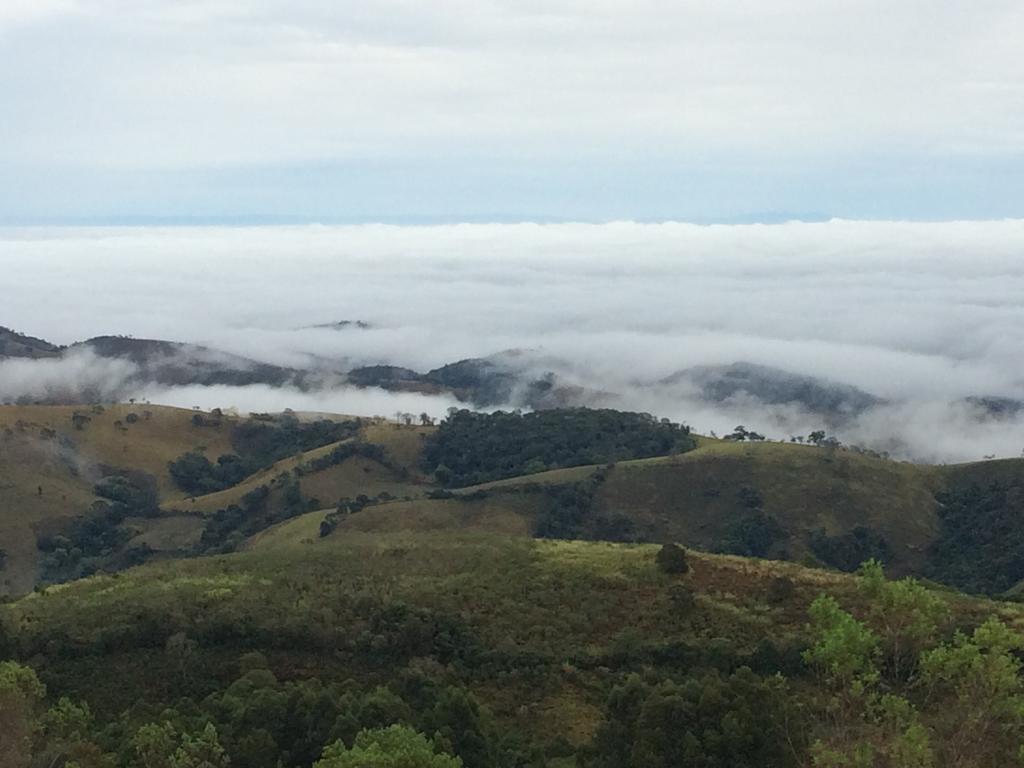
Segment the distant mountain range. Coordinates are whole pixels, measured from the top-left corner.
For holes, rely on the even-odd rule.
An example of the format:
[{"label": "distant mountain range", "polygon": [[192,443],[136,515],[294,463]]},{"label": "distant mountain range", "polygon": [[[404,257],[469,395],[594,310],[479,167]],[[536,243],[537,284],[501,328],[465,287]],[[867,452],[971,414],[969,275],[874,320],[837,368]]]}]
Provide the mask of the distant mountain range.
[{"label": "distant mountain range", "polygon": [[[509,350],[486,357],[462,359],[425,372],[391,363],[352,367],[346,360],[317,357],[315,370],[280,366],[204,346],[173,341],[122,336],[98,336],[65,347],[0,326],[0,359],[56,360],[86,353],[103,360],[125,362],[129,371],[114,394],[125,397],[148,386],[218,385],[229,386],[265,385],[273,387],[292,386],[305,391],[349,386],[428,394],[445,394],[474,407],[541,409],[563,407],[614,405],[620,396],[603,384],[578,376],[569,362],[530,350]],[[656,380],[634,382],[633,386],[673,399],[728,405],[734,403],[774,406],[792,406],[818,418],[827,426],[838,426],[890,401],[850,384],[745,361],[727,364],[691,366]],[[980,393],[961,401],[976,410],[979,418],[1013,418],[1024,412],[1024,401]],[[40,402],[77,402],[95,397],[95,387],[77,393],[71,381],[56,391],[34,393],[29,399]],[[344,320],[307,327],[336,330],[363,330],[372,326],[359,320]],[[0,390],[0,401],[10,401],[10,395]]]}]

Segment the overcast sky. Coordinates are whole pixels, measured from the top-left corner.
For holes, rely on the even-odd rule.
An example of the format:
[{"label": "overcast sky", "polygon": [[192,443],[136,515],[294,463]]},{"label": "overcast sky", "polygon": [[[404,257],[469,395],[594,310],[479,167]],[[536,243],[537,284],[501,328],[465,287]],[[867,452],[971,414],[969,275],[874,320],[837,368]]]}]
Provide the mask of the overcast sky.
[{"label": "overcast sky", "polygon": [[825,216],[940,219],[1024,216],[1024,4],[1018,0],[675,0],[0,0],[0,217],[8,221],[292,220],[296,221],[669,218],[696,221]]}]

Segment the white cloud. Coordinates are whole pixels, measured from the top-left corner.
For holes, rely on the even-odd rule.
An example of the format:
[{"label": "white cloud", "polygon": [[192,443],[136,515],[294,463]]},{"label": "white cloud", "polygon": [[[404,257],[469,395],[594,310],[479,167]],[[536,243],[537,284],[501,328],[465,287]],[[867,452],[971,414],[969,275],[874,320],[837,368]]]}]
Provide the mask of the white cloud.
[{"label": "white cloud", "polygon": [[0,162],[145,167],[180,167],[435,154],[466,158],[480,152],[511,157],[599,157],[640,152],[662,157],[699,157],[715,151],[746,153],[771,163],[781,156],[892,152],[1018,153],[1024,146],[1024,58],[1019,55],[1024,9],[1014,0],[932,2],[707,2],[468,2],[273,0],[259,3],[80,0],[76,3],[6,2],[8,18],[36,22],[12,27],[0,55],[0,87],[7,118],[0,127]]},{"label": "white cloud", "polygon": [[[783,409],[770,415],[742,403],[710,409],[683,395],[645,388],[648,384],[683,368],[743,360],[847,382],[895,402],[888,416],[847,428],[846,437],[880,443],[895,435],[918,456],[971,459],[992,451],[1016,455],[1019,425],[1005,421],[967,430],[959,399],[980,394],[1024,398],[1024,221],[929,223],[834,221],[821,224],[721,226],[613,224],[303,227],[240,229],[0,229],[0,270],[6,275],[4,323],[64,344],[93,335],[122,333],[200,343],[278,364],[301,366],[390,363],[424,370],[459,359],[515,348],[537,350],[568,379],[596,390],[624,393],[617,405],[648,410],[717,431],[744,420],[782,436],[814,426],[819,418]],[[303,327],[342,319],[370,321],[372,328],[337,331]],[[230,406],[231,394],[207,390],[203,405],[223,396]],[[354,393],[341,393],[330,400],[340,408]],[[294,393],[273,394],[282,407]]]},{"label": "white cloud", "polygon": [[224,386],[192,386],[146,389],[139,392],[139,398],[161,404],[187,408],[198,406],[204,409],[220,408],[235,409],[241,413],[281,412],[287,408],[300,412],[323,414],[342,414],[352,416],[393,418],[397,411],[417,415],[426,413],[434,418],[444,418],[449,407],[465,407],[452,397],[390,392],[375,388],[360,389],[344,388],[319,392],[303,392],[290,387],[278,388],[260,385],[238,387]]}]

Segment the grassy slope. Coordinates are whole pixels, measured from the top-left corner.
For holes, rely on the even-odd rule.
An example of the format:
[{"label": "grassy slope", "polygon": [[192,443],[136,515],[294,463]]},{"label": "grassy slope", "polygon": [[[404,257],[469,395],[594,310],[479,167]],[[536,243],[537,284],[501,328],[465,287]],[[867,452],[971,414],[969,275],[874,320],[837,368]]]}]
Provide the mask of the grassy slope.
[{"label": "grassy slope", "polygon": [[[173,552],[189,546],[201,535],[202,521],[196,514],[208,514],[237,502],[247,492],[302,463],[330,452],[332,445],[287,458],[230,489],[193,500],[174,485],[166,465],[187,451],[201,449],[212,458],[232,451],[230,432],[234,419],[224,418],[218,427],[194,427],[192,410],[140,404],[116,404],[97,409],[87,406],[0,406],[0,548],[7,552],[7,563],[0,575],[0,595],[25,593],[35,585],[37,566],[36,533],[56,527],[86,510],[95,499],[92,489],[104,466],[144,471],[156,478],[165,517],[156,520],[138,519],[128,521],[138,533],[132,544],[146,543],[158,551]],[[381,443],[399,463],[413,468],[410,481],[378,463],[358,457],[302,478],[303,494],[321,500],[325,505],[363,493],[373,496],[385,491],[397,497],[418,496],[422,491],[417,465],[423,436],[432,428],[399,428],[385,423],[367,425],[363,439]],[[71,416],[76,412],[86,413],[90,419],[80,431],[74,428]],[[140,417],[133,425],[124,421],[130,412]],[[47,436],[43,430],[54,430],[58,436]]]},{"label": "grassy slope", "polygon": [[[197,694],[233,679],[240,654],[255,647],[265,651],[278,674],[384,682],[402,667],[339,650],[369,627],[352,605],[402,603],[459,620],[485,650],[539,659],[546,670],[543,677],[478,673],[465,680],[500,717],[548,739],[562,735],[579,744],[595,729],[609,673],[602,659],[611,654],[678,643],[704,645],[716,638],[727,638],[740,652],[751,651],[766,637],[783,646],[802,642],[809,602],[824,590],[840,595],[847,604],[857,601],[850,577],[791,564],[691,553],[692,572],[685,579],[695,592],[695,607],[686,613],[674,609],[671,597],[679,578],[662,575],[653,564],[657,546],[545,541],[481,535],[371,534],[353,532],[300,543],[259,541],[249,553],[152,564],[114,576],[95,577],[32,595],[0,610],[10,623],[28,635],[65,638],[65,646],[93,649],[83,656],[58,650],[35,659],[54,692],[82,696],[102,713],[113,713],[136,701],[172,695],[172,686],[183,684],[173,660],[161,647],[120,649],[117,642],[95,645],[96,636],[130,632],[146,617],[165,634],[181,631],[199,639],[194,676],[183,682]],[[950,595],[958,622],[972,623],[993,612],[1024,629],[1024,607]],[[796,588],[782,603],[768,604],[765,595],[777,576],[790,576]],[[240,644],[217,634],[224,624],[246,628],[254,639]],[[284,637],[276,646],[263,638]]]},{"label": "grassy slope", "polygon": [[179,497],[163,503],[162,508],[166,510],[184,510],[209,514],[233,504],[239,504],[245,494],[265,484],[270,484],[272,480],[282,473],[289,473],[296,467],[310,460],[329,453],[335,447],[345,441],[339,441],[320,448],[283,459],[250,476],[238,484],[222,491],[195,497]]},{"label": "grassy slope", "polygon": [[[882,532],[893,547],[896,571],[911,570],[919,566],[936,529],[934,491],[943,480],[939,468],[883,460],[848,452],[777,443],[740,444],[704,439],[698,449],[682,455],[617,463],[595,495],[595,515],[624,515],[633,521],[642,538],[649,540],[674,539],[703,548],[720,539],[729,526],[746,512],[737,490],[745,486],[756,489],[763,498],[765,511],[775,516],[791,534],[789,550],[795,558],[806,553],[805,532],[822,527],[829,535],[845,532],[857,525],[867,525]],[[479,489],[493,491],[511,490],[528,483],[555,485],[585,481],[596,467],[575,467],[493,482],[460,490],[461,494]],[[492,505],[501,506],[506,494],[492,494]],[[401,528],[409,516],[396,516],[396,524]],[[523,514],[521,507],[515,508],[515,515]],[[387,511],[377,510],[378,518]]]},{"label": "grassy slope", "polygon": [[[696,547],[707,547],[721,539],[729,525],[747,513],[737,491],[744,486],[755,488],[764,499],[764,509],[778,519],[789,534],[788,550],[795,560],[807,554],[807,531],[821,528],[832,536],[862,524],[881,532],[894,550],[890,566],[896,575],[919,570],[938,526],[934,493],[949,483],[971,481],[985,483],[995,478],[1024,475],[1024,461],[1012,460],[936,467],[889,461],[853,453],[780,443],[744,444],[705,440],[697,450],[679,456],[619,462],[595,495],[594,515],[623,515],[632,520],[645,540],[675,539]],[[543,496],[511,492],[525,484],[558,485],[586,481],[596,467],[589,466],[554,470],[458,490],[461,495],[479,489],[491,492],[485,500],[467,501],[418,499],[368,508],[342,523],[342,530],[430,530],[447,527],[528,535]],[[324,513],[316,511],[267,533],[267,537],[293,541],[315,536]]]},{"label": "grassy slope", "polygon": [[900,570],[920,566],[925,548],[936,532],[933,492],[937,478],[931,468],[876,459],[852,453],[773,443],[757,444],[717,443],[671,459],[619,464],[598,493],[596,511],[608,514],[625,511],[642,532],[656,533],[704,547],[723,536],[727,527],[746,513],[737,491],[745,485],[760,492],[766,512],[775,516],[791,535],[789,549],[793,558],[805,554],[805,531],[823,527],[828,534],[843,533],[860,524],[880,530],[893,548],[894,564]]},{"label": "grassy slope", "polygon": [[379,422],[368,424],[363,430],[362,439],[383,446],[391,458],[410,472],[413,477],[420,476],[419,464],[423,449],[424,439],[436,431],[436,427],[409,426],[396,427],[393,423]]},{"label": "grassy slope", "polygon": [[[300,479],[301,491],[304,497],[318,500],[326,506],[333,506],[340,498],[354,498],[362,493],[372,498],[385,492],[397,498],[418,497],[429,486],[417,468],[422,442],[421,436],[426,430],[419,428],[399,428],[389,423],[370,424],[363,429],[359,439],[384,446],[390,458],[408,473],[404,478],[399,472],[376,461],[358,456],[352,457],[341,463],[316,472],[305,472]],[[275,478],[315,459],[328,454],[337,446],[347,441],[340,441],[281,460],[248,478],[238,485],[220,492],[164,503],[164,510],[183,510],[189,513],[211,514],[232,504],[239,504],[244,495],[264,484],[272,486]]]},{"label": "grassy slope", "polygon": [[[371,506],[342,520],[334,536],[345,536],[350,533],[395,532],[424,532],[451,531],[499,534],[516,537],[529,537],[535,510],[534,500],[527,497],[510,495],[465,502],[454,499],[432,499],[420,498],[407,501],[398,501]],[[249,548],[277,548],[318,539],[320,523],[331,509],[325,509],[307,514],[272,527],[254,536],[250,541]]]},{"label": "grassy slope", "polygon": [[[21,593],[33,588],[37,559],[35,531],[49,528],[84,511],[95,498],[92,492],[93,483],[101,476],[100,465],[143,470],[156,478],[163,499],[181,498],[168,475],[167,462],[185,452],[204,446],[211,455],[230,452],[229,426],[197,428],[191,424],[192,411],[168,407],[139,405],[111,405],[96,413],[88,407],[55,406],[0,406],[0,547],[8,552],[8,562],[0,576],[0,594]],[[70,418],[75,411],[87,413],[91,419],[81,431],[75,429]],[[124,421],[129,412],[141,417],[134,425]],[[53,430],[58,436],[53,437],[45,430]]]},{"label": "grassy slope", "polygon": [[[806,554],[807,531],[821,527],[833,535],[863,524],[882,532],[892,547],[895,573],[917,570],[936,531],[935,491],[952,482],[986,482],[1024,475],[1024,461],[1008,460],[939,467],[885,461],[848,452],[777,443],[740,444],[700,438],[698,449],[684,455],[618,463],[595,495],[594,514],[631,518],[640,536],[646,540],[676,539],[697,547],[707,547],[746,512],[737,490],[748,485],[763,496],[765,510],[775,516],[790,533],[788,549],[794,559]],[[139,468],[157,476],[165,510],[183,509],[190,516],[169,521],[138,521],[139,539],[159,550],[174,550],[198,537],[201,521],[190,515],[207,514],[238,501],[245,492],[329,450],[329,446],[286,459],[229,490],[191,500],[171,485],[166,462],[202,445],[211,458],[230,451],[229,426],[197,428],[191,424],[192,411],[171,408],[120,405],[108,407],[79,432],[71,426],[72,407],[0,407],[0,447],[0,535],[10,563],[0,577],[0,591],[22,592],[31,587],[36,561],[33,528],[79,513],[92,499],[90,466],[105,464]],[[301,478],[302,493],[329,508],[341,497],[387,493],[412,500],[369,508],[343,523],[342,530],[432,530],[448,528],[527,535],[544,498],[535,494],[493,493],[484,501],[462,502],[421,498],[427,486],[417,467],[424,438],[433,427],[399,427],[384,422],[366,425],[362,439],[383,445],[392,459],[408,470],[408,479],[375,462],[357,458]],[[594,466],[550,471],[481,485],[484,490],[514,489],[526,483],[563,484],[587,480]],[[323,513],[311,513],[267,535],[292,540],[316,536]],[[74,444],[71,452],[39,437],[43,428],[54,428]],[[141,414],[146,409],[153,415],[121,430],[113,424],[132,411]]]}]

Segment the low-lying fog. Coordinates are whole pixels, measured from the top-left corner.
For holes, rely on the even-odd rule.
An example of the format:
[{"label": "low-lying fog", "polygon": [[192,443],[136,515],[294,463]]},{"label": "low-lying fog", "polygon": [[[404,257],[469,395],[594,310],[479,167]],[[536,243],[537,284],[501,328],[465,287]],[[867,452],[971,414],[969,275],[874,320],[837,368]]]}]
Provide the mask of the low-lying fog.
[{"label": "low-lying fog", "polygon": [[[946,461],[1021,455],[1024,439],[1020,417],[981,418],[963,398],[985,396],[1024,399],[1024,220],[936,223],[838,221],[728,227],[638,223],[238,228],[0,229],[0,267],[4,275],[3,325],[62,344],[98,335],[119,334],[193,342],[275,364],[298,367],[390,363],[425,370],[460,359],[520,348],[553,362],[563,379],[616,396],[616,407],[645,410],[720,433],[740,422],[776,438],[808,432],[821,420],[790,405],[766,407],[742,397],[716,404],[656,382],[684,368],[747,361],[853,385],[887,401],[836,430],[840,439],[899,452],[915,459]],[[345,388],[303,393],[288,388],[186,388],[139,393],[160,402],[260,410],[300,409],[389,414],[401,410],[443,413],[453,399]],[[125,373],[115,363],[78,358],[56,362],[0,361],[0,394],[6,399],[30,392],[49,378],[79,377],[95,385]],[[371,327],[309,328],[341,320],[363,321]]]}]

